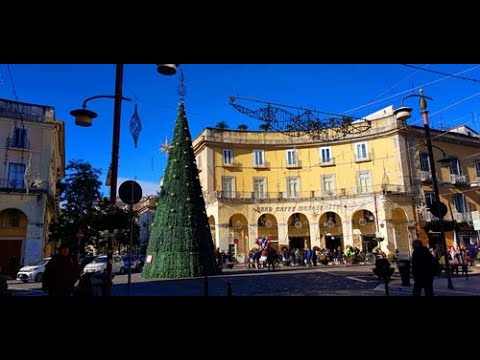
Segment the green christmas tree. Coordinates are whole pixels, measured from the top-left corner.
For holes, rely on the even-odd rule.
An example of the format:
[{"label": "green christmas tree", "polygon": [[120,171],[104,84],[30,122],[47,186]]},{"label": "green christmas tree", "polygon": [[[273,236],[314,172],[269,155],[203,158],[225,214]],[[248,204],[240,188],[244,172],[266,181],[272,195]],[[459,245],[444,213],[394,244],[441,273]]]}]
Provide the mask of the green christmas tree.
[{"label": "green christmas tree", "polygon": [[212,275],[216,273],[216,267],[213,243],[198,174],[188,123],[185,112],[183,101],[181,100],[175,127],[173,141],[169,150],[169,157],[159,198],[152,230],[147,249],[147,259],[141,276],[148,278],[176,278]]}]

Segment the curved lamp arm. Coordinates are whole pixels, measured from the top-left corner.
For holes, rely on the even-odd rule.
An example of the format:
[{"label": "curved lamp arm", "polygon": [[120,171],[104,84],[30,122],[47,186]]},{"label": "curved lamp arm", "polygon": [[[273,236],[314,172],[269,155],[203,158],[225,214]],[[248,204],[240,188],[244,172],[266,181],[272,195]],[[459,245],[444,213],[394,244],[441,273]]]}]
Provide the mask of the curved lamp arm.
[{"label": "curved lamp arm", "polygon": [[[88,102],[95,99],[102,98],[110,98],[115,99],[115,96],[111,95],[97,95],[88,98],[84,100],[82,105],[83,109],[85,109]],[[132,99],[125,97],[122,96],[122,100],[131,101],[132,101]]]}]

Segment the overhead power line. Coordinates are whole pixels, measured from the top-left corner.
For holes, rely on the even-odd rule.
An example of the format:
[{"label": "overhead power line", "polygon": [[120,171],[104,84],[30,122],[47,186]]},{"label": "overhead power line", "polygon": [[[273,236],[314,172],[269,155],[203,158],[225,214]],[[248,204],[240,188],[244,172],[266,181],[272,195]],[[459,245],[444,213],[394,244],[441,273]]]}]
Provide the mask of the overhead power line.
[{"label": "overhead power line", "polygon": [[456,75],[430,69],[420,67],[412,65],[406,64],[401,64],[404,66],[420,70],[427,72],[434,73],[440,75],[456,78],[473,82],[480,83],[480,80],[478,79],[461,76]]}]

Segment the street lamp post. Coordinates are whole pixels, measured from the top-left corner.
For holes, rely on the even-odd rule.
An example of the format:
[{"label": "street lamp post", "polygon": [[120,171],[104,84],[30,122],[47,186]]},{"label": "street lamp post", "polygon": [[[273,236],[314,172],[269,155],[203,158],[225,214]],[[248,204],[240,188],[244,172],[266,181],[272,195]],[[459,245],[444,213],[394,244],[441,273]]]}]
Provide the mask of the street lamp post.
[{"label": "street lamp post", "polygon": [[[114,207],[116,204],[118,172],[118,167],[120,132],[121,118],[122,100],[131,101],[131,99],[123,97],[123,84],[124,64],[116,64],[115,85],[115,91],[114,95],[99,95],[88,98],[83,103],[83,109],[74,110],[69,113],[75,117],[75,123],[80,126],[91,126],[92,120],[99,115],[94,112],[85,108],[88,101],[99,98],[114,98],[113,133],[112,148],[111,171],[110,198],[110,202]],[[111,296],[112,284],[112,277],[113,243],[111,237],[108,237],[107,246],[107,260],[106,277],[107,279],[106,296]],[[157,64],[157,71],[163,75],[174,75],[179,64]]]},{"label": "street lamp post", "polygon": [[420,95],[408,95],[402,99],[401,107],[395,111],[398,120],[405,120],[409,118],[412,108],[402,106],[404,101],[404,100],[410,97],[420,97],[420,106],[424,127],[426,140],[426,144],[428,152],[433,186],[437,211],[440,233],[440,237],[443,255],[445,258],[445,270],[449,289],[453,289],[453,284],[451,278],[450,266],[447,257],[447,250],[444,226],[443,214],[440,208],[441,203],[437,176],[436,173],[435,163],[429,125],[429,120],[428,116],[427,103],[426,99],[433,100],[433,99],[424,95],[422,90],[420,90]]}]

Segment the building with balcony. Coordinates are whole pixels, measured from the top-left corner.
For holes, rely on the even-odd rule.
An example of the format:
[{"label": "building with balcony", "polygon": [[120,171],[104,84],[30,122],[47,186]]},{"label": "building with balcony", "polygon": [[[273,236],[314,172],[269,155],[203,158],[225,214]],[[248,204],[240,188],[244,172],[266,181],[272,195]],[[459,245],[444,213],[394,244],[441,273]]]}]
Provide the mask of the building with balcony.
[{"label": "building with balcony", "polygon": [[392,105],[366,117],[364,121],[370,128],[365,132],[345,135],[333,141],[330,136],[315,140],[307,136],[289,136],[278,132],[222,130],[208,127],[195,139],[193,144],[213,238],[218,248],[242,255],[255,246],[255,240],[259,237],[268,236],[276,248],[289,246],[293,248],[318,247],[331,249],[351,245],[367,251],[378,245],[386,252],[393,252],[397,249],[408,256],[411,241],[417,236],[417,216],[412,177],[412,165],[407,161],[409,132],[405,130],[404,124],[397,120]]},{"label": "building with balcony", "polygon": [[58,201],[56,184],[64,177],[65,151],[64,138],[64,122],[55,119],[54,107],[23,103],[0,98],[0,265],[5,270],[10,259],[14,256],[23,264],[28,264],[51,254],[52,250],[47,242],[48,228],[58,209]]},{"label": "building with balcony", "polygon": [[[476,243],[478,239],[478,234],[473,225],[472,212],[477,212],[480,208],[480,138],[477,132],[467,126],[459,126],[447,131],[443,131],[432,129],[431,134],[441,201],[446,205],[447,213],[444,217],[447,246],[457,246],[461,243]],[[438,224],[438,218],[433,215],[430,210],[434,201],[431,170],[423,127],[408,126],[408,147],[414,149],[409,154],[408,160],[413,165],[412,184],[415,190],[415,201],[417,205],[418,221],[418,233],[421,238],[432,246],[438,242],[439,229]]]}]

